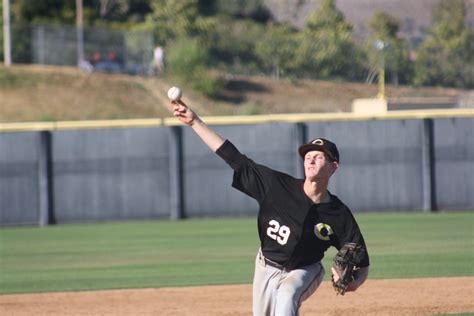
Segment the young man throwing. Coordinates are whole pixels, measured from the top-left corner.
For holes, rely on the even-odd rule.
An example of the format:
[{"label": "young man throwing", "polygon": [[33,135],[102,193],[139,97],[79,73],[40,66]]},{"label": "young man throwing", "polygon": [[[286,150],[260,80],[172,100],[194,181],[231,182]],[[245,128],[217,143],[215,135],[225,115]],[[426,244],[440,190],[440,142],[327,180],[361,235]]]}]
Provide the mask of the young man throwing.
[{"label": "young man throwing", "polygon": [[234,170],[233,187],[255,199],[259,203],[258,224],[258,232],[261,244],[256,259],[253,286],[253,315],[258,316],[280,316],[297,315],[302,302],[312,295],[323,281],[324,269],[321,262],[325,252],[331,245],[340,250],[347,242],[355,243],[364,250],[362,259],[356,267],[354,278],[349,284],[346,291],[354,291],[367,279],[368,273],[369,259],[364,239],[356,221],[348,207],[327,190],[330,178],[339,166],[339,154],[335,144],[323,138],[316,139],[300,147],[299,152],[304,164],[305,179],[299,179],[256,163],[244,155],[229,141],[224,139],[208,126],[187,106],[180,100],[172,102],[174,115],[183,123],[191,127],[207,146],[224,160]]}]

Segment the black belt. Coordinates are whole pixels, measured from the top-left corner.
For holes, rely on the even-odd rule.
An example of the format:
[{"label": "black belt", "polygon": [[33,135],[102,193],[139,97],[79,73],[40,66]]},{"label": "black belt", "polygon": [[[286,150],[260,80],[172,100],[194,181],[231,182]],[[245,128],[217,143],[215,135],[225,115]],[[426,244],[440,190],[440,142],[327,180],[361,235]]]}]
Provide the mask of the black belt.
[{"label": "black belt", "polygon": [[265,264],[271,266],[280,270],[285,270],[285,267],[282,265],[268,259],[264,257]]}]

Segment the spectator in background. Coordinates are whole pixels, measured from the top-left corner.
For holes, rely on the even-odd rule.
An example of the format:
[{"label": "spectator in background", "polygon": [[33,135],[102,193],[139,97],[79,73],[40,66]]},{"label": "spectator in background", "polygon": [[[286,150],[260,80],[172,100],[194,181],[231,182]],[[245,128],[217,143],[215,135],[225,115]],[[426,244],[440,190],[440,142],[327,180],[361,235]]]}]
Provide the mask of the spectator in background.
[{"label": "spectator in background", "polygon": [[107,54],[107,58],[104,58],[100,52],[98,51],[95,52],[92,58],[91,64],[92,64],[95,71],[103,72],[116,73],[120,72],[122,70],[119,57],[116,51],[112,50]]},{"label": "spectator in background", "polygon": [[98,51],[96,51],[93,55],[91,62],[92,66],[93,64],[94,66],[102,61],[102,57],[100,52]]},{"label": "spectator in background", "polygon": [[164,71],[164,59],[165,55],[164,50],[161,46],[156,46],[154,50],[153,57],[153,72],[157,74],[162,74]]},{"label": "spectator in background", "polygon": [[81,60],[79,63],[79,69],[87,73],[89,73],[93,72],[94,68],[94,67],[90,61],[86,60]]},{"label": "spectator in background", "polygon": [[107,66],[108,64],[108,69],[106,69],[110,72],[120,72],[121,70],[121,65],[117,52],[114,50],[113,50],[109,53],[108,57],[108,61]]}]

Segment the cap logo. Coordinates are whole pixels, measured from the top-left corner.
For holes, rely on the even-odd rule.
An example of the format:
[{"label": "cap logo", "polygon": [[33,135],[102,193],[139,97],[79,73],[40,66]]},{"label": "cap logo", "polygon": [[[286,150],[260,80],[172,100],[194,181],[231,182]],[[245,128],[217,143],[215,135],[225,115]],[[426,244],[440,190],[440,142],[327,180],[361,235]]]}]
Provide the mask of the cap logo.
[{"label": "cap logo", "polygon": [[325,142],[321,139],[317,139],[313,141],[312,144],[319,145],[323,145],[324,143]]}]

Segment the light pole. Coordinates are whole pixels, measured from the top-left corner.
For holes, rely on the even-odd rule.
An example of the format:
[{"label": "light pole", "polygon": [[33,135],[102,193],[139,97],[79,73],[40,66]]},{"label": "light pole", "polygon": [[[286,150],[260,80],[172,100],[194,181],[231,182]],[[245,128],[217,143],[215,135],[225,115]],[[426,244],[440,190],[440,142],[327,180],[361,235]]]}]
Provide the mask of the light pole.
[{"label": "light pole", "polygon": [[10,9],[9,0],[3,0],[3,18],[4,50],[4,62],[5,66],[10,66],[11,64],[11,36],[10,38],[11,33],[10,28]]},{"label": "light pole", "polygon": [[379,51],[379,62],[378,79],[378,83],[379,91],[377,97],[378,98],[384,100],[386,99],[385,92],[385,70],[384,72],[385,64],[385,52],[384,52],[390,45],[380,40],[376,40],[374,43],[374,47]]},{"label": "light pole", "polygon": [[76,0],[76,22],[77,44],[77,50],[78,62],[78,66],[80,66],[84,60],[84,50],[83,29],[83,1],[81,0]]}]

